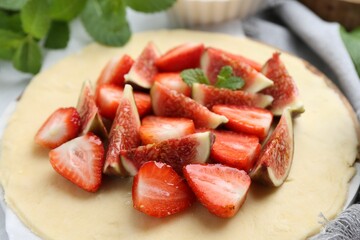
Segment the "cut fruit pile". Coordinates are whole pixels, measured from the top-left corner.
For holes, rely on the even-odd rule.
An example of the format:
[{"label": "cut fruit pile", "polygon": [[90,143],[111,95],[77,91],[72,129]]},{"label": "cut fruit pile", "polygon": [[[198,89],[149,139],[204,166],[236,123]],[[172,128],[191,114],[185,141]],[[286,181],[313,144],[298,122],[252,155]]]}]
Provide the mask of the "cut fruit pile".
[{"label": "cut fruit pile", "polygon": [[195,43],[187,43],[176,47],[163,54],[159,53],[154,43],[149,43],[136,60],[127,55],[118,58],[111,59],[103,69],[93,89],[89,82],[84,83],[77,106],[57,109],[44,123],[34,138],[36,143],[50,150],[49,155],[51,165],[59,174],[86,191],[95,192],[101,187],[103,175],[113,175],[121,177],[134,177],[132,190],[133,204],[134,208],[148,215],[156,217],[165,217],[188,209],[197,200],[212,213],[219,217],[226,218],[233,217],[244,203],[252,180],[270,186],[282,186],[290,171],[294,148],[292,117],[304,111],[296,85],[281,61],[279,53],[275,53],[262,67],[259,63],[245,57]]}]

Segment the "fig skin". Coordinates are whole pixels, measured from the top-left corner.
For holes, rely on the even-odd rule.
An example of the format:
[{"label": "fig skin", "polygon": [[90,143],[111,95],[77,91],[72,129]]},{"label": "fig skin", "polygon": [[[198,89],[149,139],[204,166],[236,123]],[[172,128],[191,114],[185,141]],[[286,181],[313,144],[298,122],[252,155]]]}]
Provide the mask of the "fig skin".
[{"label": "fig skin", "polygon": [[[260,153],[258,160],[250,174],[252,180],[260,183],[267,186],[278,187],[282,185],[288,177],[291,167],[293,158],[294,150],[294,139],[292,119],[292,113],[290,108],[286,108],[283,112],[279,122],[266,143],[264,145]],[[278,168],[282,167],[283,169]]]}]

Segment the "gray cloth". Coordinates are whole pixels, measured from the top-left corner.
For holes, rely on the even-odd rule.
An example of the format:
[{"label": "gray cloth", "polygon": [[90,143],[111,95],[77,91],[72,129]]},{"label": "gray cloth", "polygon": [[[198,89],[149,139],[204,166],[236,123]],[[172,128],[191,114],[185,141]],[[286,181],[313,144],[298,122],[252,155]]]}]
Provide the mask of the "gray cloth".
[{"label": "gray cloth", "polygon": [[296,1],[282,1],[271,8],[260,14],[245,21],[243,25],[246,35],[270,44],[304,58],[317,67],[330,77],[340,88],[347,97],[352,105],[360,120],[360,81],[350,57],[342,41],[339,31],[339,24],[326,22],[322,20],[300,3]]}]

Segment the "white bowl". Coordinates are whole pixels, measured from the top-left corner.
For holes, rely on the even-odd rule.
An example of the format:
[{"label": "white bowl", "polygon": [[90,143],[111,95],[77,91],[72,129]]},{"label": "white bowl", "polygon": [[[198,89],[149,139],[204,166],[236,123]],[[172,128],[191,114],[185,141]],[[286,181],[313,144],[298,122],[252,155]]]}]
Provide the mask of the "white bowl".
[{"label": "white bowl", "polygon": [[199,25],[214,24],[223,22],[234,19],[242,19],[257,11],[262,5],[264,1],[262,0],[178,0],[171,9],[170,9],[168,13],[176,25],[183,27],[189,27]]}]

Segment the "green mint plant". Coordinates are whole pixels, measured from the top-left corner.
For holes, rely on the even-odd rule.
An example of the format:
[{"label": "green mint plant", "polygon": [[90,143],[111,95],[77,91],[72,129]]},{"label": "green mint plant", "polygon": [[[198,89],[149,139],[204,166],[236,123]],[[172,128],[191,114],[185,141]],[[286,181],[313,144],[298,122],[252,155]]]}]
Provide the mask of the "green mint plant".
[{"label": "green mint plant", "polygon": [[61,49],[66,47],[70,37],[69,23],[79,16],[85,29],[94,40],[102,44],[112,46],[122,46],[130,39],[131,31],[126,16],[126,8],[129,7],[134,10],[145,13],[151,13],[165,10],[173,5],[176,0],[0,0],[0,59],[10,61],[12,61],[14,67],[20,71],[34,74],[38,73],[41,67],[43,58],[41,48],[56,49]]}]

